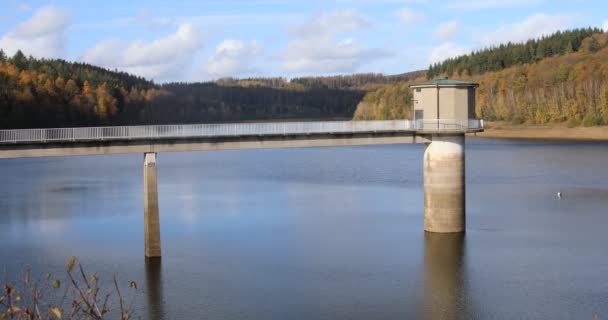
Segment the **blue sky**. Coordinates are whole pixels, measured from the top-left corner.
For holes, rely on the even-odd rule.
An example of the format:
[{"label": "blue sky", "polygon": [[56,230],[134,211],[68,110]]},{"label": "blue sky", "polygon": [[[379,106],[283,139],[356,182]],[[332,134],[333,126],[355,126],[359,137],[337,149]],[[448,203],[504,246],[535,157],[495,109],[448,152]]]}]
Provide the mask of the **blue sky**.
[{"label": "blue sky", "polygon": [[0,47],[10,55],[18,49],[37,57],[57,57],[75,61],[81,61],[134,73],[159,82],[174,81],[198,81],[230,76],[234,77],[327,75],[372,72],[394,74],[425,68],[432,62],[505,41],[520,41],[567,28],[591,26],[608,28],[608,2],[587,0],[554,1],[544,0],[473,0],[469,1],[389,0],[283,1],[279,0],[141,1],[75,1],[67,0],[45,1],[0,0]]}]

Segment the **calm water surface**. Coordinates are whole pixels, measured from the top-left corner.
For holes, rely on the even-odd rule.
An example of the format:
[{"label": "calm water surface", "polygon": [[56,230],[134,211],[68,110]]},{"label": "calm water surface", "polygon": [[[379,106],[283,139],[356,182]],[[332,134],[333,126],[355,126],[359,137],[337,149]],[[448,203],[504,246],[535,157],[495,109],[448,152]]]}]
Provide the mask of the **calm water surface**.
[{"label": "calm water surface", "polygon": [[[15,277],[28,264],[36,272],[60,272],[71,255],[106,279],[116,273],[120,279],[137,281],[141,286],[134,298],[136,312],[141,319],[379,319],[442,318],[511,319],[515,318],[592,319],[595,313],[608,318],[608,143],[530,142],[468,138],[467,143],[467,236],[425,235],[423,229],[422,145],[407,145],[159,154],[158,167],[163,258],[160,263],[146,263],[143,254],[143,233],[142,158],[141,154],[85,157],[0,160],[0,269]],[[561,201],[555,198],[559,190],[566,196]]]}]

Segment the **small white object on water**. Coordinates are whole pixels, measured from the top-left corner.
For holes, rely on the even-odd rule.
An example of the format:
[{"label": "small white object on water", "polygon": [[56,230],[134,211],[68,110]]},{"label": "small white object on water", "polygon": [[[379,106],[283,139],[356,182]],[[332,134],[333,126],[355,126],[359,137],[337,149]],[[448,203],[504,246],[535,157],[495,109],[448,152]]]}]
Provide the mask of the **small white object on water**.
[{"label": "small white object on water", "polygon": [[559,192],[557,194],[558,199],[562,199],[562,194],[563,193]]}]

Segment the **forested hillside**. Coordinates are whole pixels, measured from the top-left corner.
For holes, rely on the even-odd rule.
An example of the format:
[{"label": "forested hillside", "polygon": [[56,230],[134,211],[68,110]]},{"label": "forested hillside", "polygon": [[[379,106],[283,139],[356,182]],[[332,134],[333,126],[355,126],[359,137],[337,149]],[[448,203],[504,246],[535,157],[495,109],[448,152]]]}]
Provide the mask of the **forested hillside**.
[{"label": "forested hillside", "polygon": [[559,31],[551,35],[545,36],[538,39],[531,39],[524,43],[509,43],[473,52],[468,55],[464,55],[446,60],[442,62],[430,66],[427,72],[427,78],[430,79],[442,75],[446,75],[451,78],[455,73],[461,76],[472,75],[477,75],[492,71],[499,71],[513,66],[537,62],[545,58],[576,52],[582,49],[590,49],[593,53],[601,48],[599,41],[594,41],[587,46],[583,47],[583,41],[595,34],[602,33],[602,30],[597,28],[586,28],[584,29],[576,29],[564,31]]},{"label": "forested hillside", "polygon": [[158,85],[144,79],[120,72],[107,70],[90,65],[57,60],[35,59],[18,52],[12,57],[6,57],[0,49],[0,128],[23,128],[153,124],[219,122],[271,119],[350,118],[364,95],[363,91],[338,89],[327,86],[309,86],[280,79],[266,79],[230,81],[225,80],[214,83],[179,83]]},{"label": "forested hillside", "polygon": [[[477,91],[477,116],[487,120],[498,120],[516,123],[544,124],[551,122],[567,122],[572,126],[583,125],[587,126],[608,124],[608,34],[598,33],[583,39],[579,42],[570,40],[573,35],[585,34],[589,29],[570,32],[562,32],[534,42],[537,50],[543,51],[547,43],[556,43],[555,49],[565,43],[568,49],[571,43],[575,49],[562,52],[556,51],[550,56],[527,63],[515,63],[509,67],[499,68],[494,71],[483,70],[492,63],[469,64],[470,67],[478,66],[477,72],[471,72],[463,61],[472,61],[481,57],[500,56],[508,46],[485,50],[481,53],[455,58],[433,67],[428,76],[450,76],[456,79],[478,82],[480,86]],[[410,117],[411,93],[407,86],[412,82],[400,82],[368,93],[358,107],[355,115],[355,119],[393,119]],[[426,80],[425,76],[413,82]],[[534,52],[534,56],[538,57],[541,53]],[[510,45],[514,49],[520,45]],[[452,67],[460,64],[465,67]]]},{"label": "forested hillside", "polygon": [[51,60],[27,58],[19,51],[12,57],[8,59],[0,49],[0,128],[60,127],[76,125],[81,126],[111,123],[118,114],[138,114],[136,110],[163,93],[152,82],[121,72],[114,72],[86,64],[72,63],[61,60]]}]

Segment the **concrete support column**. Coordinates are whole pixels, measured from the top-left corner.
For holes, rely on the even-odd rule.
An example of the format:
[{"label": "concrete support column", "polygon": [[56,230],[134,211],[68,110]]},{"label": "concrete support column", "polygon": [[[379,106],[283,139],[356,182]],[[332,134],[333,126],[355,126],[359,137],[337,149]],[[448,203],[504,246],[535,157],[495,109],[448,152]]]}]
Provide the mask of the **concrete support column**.
[{"label": "concrete support column", "polygon": [[465,232],[465,165],[464,134],[447,136],[433,136],[431,143],[426,145],[424,153],[424,225],[425,231],[442,233],[459,232]]},{"label": "concrete support column", "polygon": [[144,153],[144,222],[145,244],[145,257],[161,257],[161,251],[160,228],[157,183],[156,153]]}]

